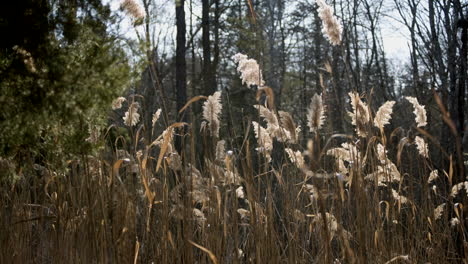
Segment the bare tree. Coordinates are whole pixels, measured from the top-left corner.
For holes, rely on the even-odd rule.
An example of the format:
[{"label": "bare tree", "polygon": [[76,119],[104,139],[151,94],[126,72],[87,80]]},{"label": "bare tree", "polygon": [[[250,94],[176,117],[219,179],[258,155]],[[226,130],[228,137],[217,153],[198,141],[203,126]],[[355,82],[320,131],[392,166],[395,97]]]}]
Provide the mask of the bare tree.
[{"label": "bare tree", "polygon": [[[176,85],[176,108],[178,112],[185,104],[187,100],[187,84],[186,61],[185,57],[186,53],[186,27],[184,6],[185,0],[176,0],[176,25],[177,29],[176,54],[176,73],[175,77]],[[182,147],[180,137],[176,137],[176,147],[179,151]],[[182,120],[186,120],[186,115],[182,115]]]}]

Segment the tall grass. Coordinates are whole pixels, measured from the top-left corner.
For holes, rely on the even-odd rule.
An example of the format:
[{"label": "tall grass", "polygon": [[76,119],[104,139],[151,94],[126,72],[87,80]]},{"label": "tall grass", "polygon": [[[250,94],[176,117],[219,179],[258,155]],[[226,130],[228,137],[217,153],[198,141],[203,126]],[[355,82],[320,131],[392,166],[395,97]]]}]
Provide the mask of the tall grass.
[{"label": "tall grass", "polygon": [[[307,114],[309,128],[299,128],[291,114],[274,108],[271,88],[261,87],[267,98],[258,97],[258,117],[246,121],[229,134],[244,131],[235,137],[226,137],[222,109],[229,111],[231,106],[220,91],[208,97],[200,96],[190,101],[184,111],[204,100],[202,120],[192,119],[192,123],[174,123],[149,140],[141,138],[144,130],[161,131],[162,125],[158,120],[161,111],[155,113],[151,128],[140,124],[136,99],[129,103],[123,126],[128,132],[128,137],[114,135],[112,144],[105,144],[100,153],[69,161],[67,170],[57,170],[36,164],[28,171],[18,171],[16,180],[3,182],[1,190],[0,263],[281,263],[459,263],[465,261],[467,247],[465,210],[468,182],[452,183],[452,168],[433,168],[427,148],[428,139],[424,133],[404,137],[393,131],[387,131],[385,126],[402,113],[393,113],[393,106],[407,101],[388,102],[375,112],[357,93],[350,93],[350,115],[356,132],[352,134],[327,134],[324,128],[326,101],[317,95],[312,98]],[[415,127],[424,124],[425,113],[415,98],[410,98],[416,113]],[[174,137],[182,137],[182,148],[175,149]],[[99,137],[102,142],[110,142],[111,132]],[[7,168],[12,161],[2,159],[2,166]],[[192,130],[194,122],[201,124],[201,130]],[[301,129],[306,129],[308,137],[301,138]]]},{"label": "tall grass", "polygon": [[[243,82],[250,86],[258,87],[255,108],[259,115],[245,117],[241,123],[235,123],[229,97],[220,91],[212,95],[193,97],[180,112],[189,115],[191,105],[203,103],[201,121],[192,115],[190,123],[175,122],[164,127],[159,120],[161,113],[166,118],[169,112],[144,113],[144,97],[136,95],[130,100],[120,97],[112,105],[114,111],[126,105],[126,114],[112,113],[119,118],[99,136],[96,131],[91,131],[88,141],[100,146],[98,153],[68,160],[66,169],[55,168],[46,161],[41,164],[25,161],[21,164],[5,158],[0,159],[1,176],[0,201],[0,263],[425,263],[467,263],[468,250],[466,208],[468,181],[452,183],[454,169],[451,156],[448,168],[435,168],[431,161],[430,144],[439,146],[423,128],[428,125],[425,108],[412,96],[398,102],[390,101],[377,108],[355,92],[349,93],[349,113],[355,133],[332,134],[326,130],[326,96],[314,95],[305,116],[308,127],[300,127],[292,114],[276,109],[273,90],[265,86],[259,64],[241,53],[234,56]],[[333,45],[340,44],[342,27],[325,1],[318,1],[325,31]],[[393,111],[393,106],[410,102],[414,108],[415,122],[411,127],[401,127],[389,132],[387,125],[404,114]],[[141,19],[143,12],[131,1],[124,1],[126,10],[136,19]],[[153,116],[150,125],[139,119],[144,116]],[[174,145],[175,138],[180,139],[181,144]]]}]

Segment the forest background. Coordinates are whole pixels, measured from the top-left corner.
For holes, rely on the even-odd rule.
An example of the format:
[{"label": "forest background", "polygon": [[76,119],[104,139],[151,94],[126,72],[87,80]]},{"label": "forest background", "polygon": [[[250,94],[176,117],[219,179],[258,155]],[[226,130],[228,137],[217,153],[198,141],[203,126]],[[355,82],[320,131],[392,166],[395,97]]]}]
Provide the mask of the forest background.
[{"label": "forest background", "polygon": [[[0,33],[4,37],[0,44],[0,172],[2,212],[1,230],[11,229],[0,236],[4,261],[26,260],[31,255],[34,262],[56,261],[65,256],[74,256],[78,262],[93,259],[99,262],[128,260],[146,262],[155,260],[243,262],[258,262],[267,257],[280,261],[340,261],[352,263],[422,260],[461,261],[467,254],[465,210],[468,188],[466,175],[468,139],[467,114],[468,3],[464,1],[371,0],[333,1],[285,0],[180,0],[171,1],[27,0],[13,3],[0,9]],[[376,176],[377,186],[369,187],[364,180],[383,162],[376,142],[380,142],[398,168],[398,178],[392,186]],[[280,136],[271,136],[271,150],[265,144],[259,124],[263,118],[269,129],[273,121],[284,127],[283,120],[292,120],[294,140],[282,140]],[[347,171],[325,156],[332,146],[350,143],[360,150],[359,158],[342,159]],[[376,133],[371,121],[385,102],[392,102],[393,119]],[[200,200],[184,179],[192,179],[192,166],[198,168],[208,196]],[[257,82],[246,82],[239,54],[244,54],[258,63]],[[329,10],[338,23],[339,41],[329,35],[324,10]],[[219,247],[204,227],[210,221],[223,237]],[[363,102],[369,116],[364,131],[359,125],[358,106]],[[323,229],[324,246],[317,246],[310,238],[318,226]],[[446,208],[440,230],[435,229],[434,209]],[[226,178],[233,173],[242,179],[217,185],[219,169]],[[428,125],[414,124],[418,106],[422,107]],[[388,47],[395,45],[389,32],[406,41],[395,53]],[[394,231],[388,213],[382,218],[382,210],[389,210],[401,224]],[[257,203],[273,224],[255,218]],[[307,166],[298,164],[292,149],[302,150]],[[178,207],[191,208],[190,213],[174,221]],[[337,174],[331,179],[313,181],[319,173]],[[408,146],[418,144],[418,138],[425,140],[426,152]],[[333,226],[329,221],[334,213],[339,235],[329,233]],[[435,171],[440,175],[436,185],[427,179]],[[411,201],[405,213],[399,195]],[[361,211],[345,211],[357,204],[366,204]],[[343,191],[369,195],[345,198]],[[69,248],[53,250],[54,246],[64,241]],[[237,214],[249,227],[231,220]],[[266,238],[273,242],[255,246],[255,242]],[[239,211],[243,208],[250,213],[247,221]],[[231,245],[228,238],[235,233],[235,245]],[[372,222],[367,233],[363,230],[366,222]],[[220,160],[220,145],[227,149]],[[19,249],[11,249],[11,243],[24,246]],[[168,196],[178,191],[180,200]],[[82,250],[72,251],[73,245],[81,245]],[[320,109],[313,129],[313,115]],[[384,171],[385,177],[394,177],[393,172]],[[237,157],[231,168],[230,154]],[[393,189],[395,204],[389,204]],[[295,173],[282,171],[293,166]],[[175,166],[173,161],[180,159],[181,167]],[[119,174],[121,186],[113,179]],[[183,182],[185,191],[177,190]],[[218,213],[208,217],[211,209]],[[298,220],[290,214],[301,214]],[[116,243],[118,237],[126,246]],[[101,205],[91,202],[99,198]],[[301,223],[308,227],[301,232]]]}]

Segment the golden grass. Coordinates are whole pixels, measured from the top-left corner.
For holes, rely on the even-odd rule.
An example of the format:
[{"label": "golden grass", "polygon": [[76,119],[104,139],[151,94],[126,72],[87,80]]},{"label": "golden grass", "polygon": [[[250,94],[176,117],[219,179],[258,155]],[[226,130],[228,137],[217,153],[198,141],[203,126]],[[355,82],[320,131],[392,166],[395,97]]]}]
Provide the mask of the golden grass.
[{"label": "golden grass", "polygon": [[[238,141],[224,136],[223,126],[218,137],[204,131],[193,131],[191,124],[175,123],[170,126],[147,146],[139,139],[139,133],[109,157],[113,148],[108,146],[99,154],[70,160],[66,171],[36,164],[18,173],[19,179],[2,183],[0,195],[1,208],[0,263],[75,263],[334,263],[462,263],[468,249],[465,206],[467,198],[467,182],[451,183],[453,168],[434,168],[429,158],[420,155],[411,138],[392,136],[388,141],[383,125],[390,120],[390,110],[380,128],[361,126],[361,136],[338,134],[326,137],[317,129],[306,138],[295,138],[296,125],[291,115],[277,114],[272,100],[268,104],[268,118],[258,122],[258,127],[266,125],[294,135],[294,141],[282,140],[283,133],[269,134],[268,147],[257,130],[258,144],[250,125]],[[178,152],[173,146],[173,135],[182,137],[182,149]],[[194,141],[200,141],[205,154],[201,157]],[[188,126],[184,135],[175,134],[176,128]],[[370,113],[364,123],[374,124]],[[354,116],[367,112],[370,107],[361,102],[366,108]],[[194,97],[187,105],[205,97]],[[396,140],[401,140],[399,146],[390,145]],[[428,138],[426,134],[419,133],[417,137]],[[126,158],[117,154],[127,151]],[[393,113],[393,120],[399,113]]]}]

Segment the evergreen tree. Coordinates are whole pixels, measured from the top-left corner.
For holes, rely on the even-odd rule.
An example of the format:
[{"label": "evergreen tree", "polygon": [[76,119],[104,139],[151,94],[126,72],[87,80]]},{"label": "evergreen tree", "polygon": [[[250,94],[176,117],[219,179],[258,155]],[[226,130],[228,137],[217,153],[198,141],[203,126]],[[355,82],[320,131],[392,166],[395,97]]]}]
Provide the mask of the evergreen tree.
[{"label": "evergreen tree", "polygon": [[[26,158],[32,162],[51,162],[65,150],[70,154],[82,153],[91,147],[85,140],[88,136],[88,121],[103,120],[112,100],[125,86],[128,81],[129,69],[125,53],[116,36],[110,32],[109,26],[116,19],[111,13],[109,6],[103,4],[98,0],[53,1],[43,0],[14,1],[1,9],[0,32],[5,38],[0,44],[0,103],[2,107],[0,114],[0,156],[13,156],[20,160]],[[59,160],[65,160],[62,155]]]}]

